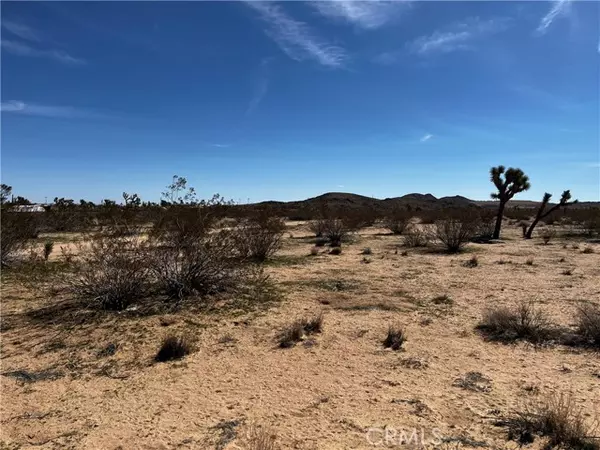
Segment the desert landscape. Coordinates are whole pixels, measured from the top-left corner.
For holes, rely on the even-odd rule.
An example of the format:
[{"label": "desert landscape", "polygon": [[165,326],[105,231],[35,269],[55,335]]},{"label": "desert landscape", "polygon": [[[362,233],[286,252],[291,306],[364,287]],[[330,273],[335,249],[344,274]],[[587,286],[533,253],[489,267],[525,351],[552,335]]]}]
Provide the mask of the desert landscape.
[{"label": "desert landscape", "polygon": [[[495,210],[475,205],[431,210],[404,206],[385,215],[373,214],[373,209],[351,208],[353,196],[329,195],[319,201],[313,220],[289,220],[257,205],[238,209],[217,204],[185,204],[180,191],[173,204],[156,211],[151,224],[139,204],[112,207],[104,226],[95,221],[87,230],[42,231],[22,245],[2,270],[2,448],[215,449],[514,448],[598,448],[600,395],[599,323],[600,313],[600,246],[590,223],[573,221],[564,208],[558,217],[541,223],[531,239],[524,239],[520,219],[503,218],[501,240],[490,237]],[[194,284],[214,263],[223,274],[244,266],[243,283],[232,282],[215,290]],[[193,279],[183,280],[189,249],[206,256]],[[3,211],[3,239],[10,219],[23,220],[25,213]],[[537,209],[521,207],[506,214],[534,217]],[[166,254],[174,257],[171,275],[164,277],[154,268],[167,269]],[[594,218],[598,209],[586,206],[579,215]],[[61,208],[78,208],[62,204],[41,214],[58,214]],[[345,199],[348,204],[333,214],[332,204]],[[457,238],[461,245],[451,249],[444,238]],[[131,282],[142,272],[144,288]],[[175,292],[170,283],[178,273],[180,284]],[[218,247],[232,237],[233,246]],[[219,267],[221,256],[230,262]],[[222,283],[220,274],[211,283]]]}]

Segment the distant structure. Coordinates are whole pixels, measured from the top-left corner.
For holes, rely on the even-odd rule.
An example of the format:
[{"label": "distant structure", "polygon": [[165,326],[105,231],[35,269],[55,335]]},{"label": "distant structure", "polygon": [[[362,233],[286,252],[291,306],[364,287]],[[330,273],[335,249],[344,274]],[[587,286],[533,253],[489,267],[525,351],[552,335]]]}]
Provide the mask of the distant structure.
[{"label": "distant structure", "polygon": [[45,207],[39,204],[33,204],[31,205],[16,205],[11,208],[11,210],[15,212],[34,213],[41,213],[45,212]]}]

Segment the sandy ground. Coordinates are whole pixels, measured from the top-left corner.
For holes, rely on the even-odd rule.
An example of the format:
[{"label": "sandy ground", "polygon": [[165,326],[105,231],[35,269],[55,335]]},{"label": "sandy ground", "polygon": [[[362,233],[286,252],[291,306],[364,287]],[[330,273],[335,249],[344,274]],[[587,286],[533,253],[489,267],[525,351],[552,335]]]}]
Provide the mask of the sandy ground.
[{"label": "sandy ground", "polygon": [[[85,312],[76,311],[67,316],[42,309],[64,300],[64,292],[32,291],[6,281],[2,287],[2,374],[23,370],[45,374],[47,379],[29,382],[2,375],[1,448],[174,449],[248,448],[244,436],[251,425],[276,437],[277,448],[310,449],[338,449],[391,448],[424,448],[417,445],[401,445],[401,432],[411,435],[415,429],[429,448],[518,448],[494,422],[522,405],[556,391],[570,392],[591,424],[600,410],[600,359],[597,353],[560,346],[537,348],[526,344],[506,345],[487,342],[474,330],[484,307],[533,300],[559,325],[571,326],[577,306],[582,300],[600,303],[600,245],[569,242],[566,249],[559,237],[549,245],[519,239],[520,229],[506,228],[504,243],[489,245],[469,244],[467,254],[449,255],[409,248],[407,257],[395,249],[402,239],[375,228],[366,229],[338,256],[323,253],[311,257],[307,230],[303,224],[290,223],[283,250],[267,269],[281,290],[283,300],[264,312],[242,314],[182,312],[129,319],[113,314],[87,321]],[[278,349],[274,337],[285,324],[323,312],[324,332],[290,349]],[[196,351],[177,363],[152,362],[162,337],[169,332],[185,332],[196,340]],[[402,324],[409,336],[403,352],[384,349],[381,343],[390,324]],[[455,386],[455,380],[474,370],[488,379],[475,391]],[[462,264],[474,254],[479,258],[479,267],[467,268]],[[108,344],[117,344],[114,355],[101,355]],[[446,294],[451,300],[436,303],[433,298]],[[593,246],[596,253],[582,254],[584,246]],[[371,247],[372,255],[361,255],[364,247]],[[388,446],[381,441],[387,428]]]}]

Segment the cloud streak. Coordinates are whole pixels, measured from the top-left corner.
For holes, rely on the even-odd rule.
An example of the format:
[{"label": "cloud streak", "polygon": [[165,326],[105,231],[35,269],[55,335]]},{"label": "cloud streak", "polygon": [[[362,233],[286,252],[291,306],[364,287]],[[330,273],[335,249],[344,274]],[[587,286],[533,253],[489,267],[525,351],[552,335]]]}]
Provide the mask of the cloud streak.
[{"label": "cloud streak", "polygon": [[3,20],[1,24],[2,27],[12,34],[22,39],[34,42],[41,42],[41,37],[39,33],[28,26],[23,24],[14,22],[7,20]]},{"label": "cloud streak", "polygon": [[432,134],[427,134],[423,136],[420,140],[421,143],[426,142],[430,140],[433,136]]},{"label": "cloud streak", "polygon": [[253,95],[246,109],[245,116],[248,116],[254,112],[258,107],[267,93],[269,84],[269,65],[272,59],[270,58],[265,58],[260,62],[259,73],[258,78],[255,85]]},{"label": "cloud streak", "polygon": [[337,68],[343,67],[348,57],[343,48],[330,44],[318,37],[314,33],[306,23],[294,19],[286,13],[280,6],[270,2],[246,1],[246,5],[258,12],[262,20],[267,23],[266,34],[278,45],[280,49],[292,59],[299,61],[313,60],[326,67]]},{"label": "cloud streak", "polygon": [[430,35],[426,35],[419,37],[412,42],[408,44],[408,49],[411,53],[423,56],[427,56],[432,54],[447,53],[458,51],[470,50],[474,48],[475,42],[479,39],[506,30],[509,26],[509,20],[505,18],[496,18],[488,20],[482,20],[476,17],[474,18],[469,18],[462,22],[455,23],[441,30],[437,30]]},{"label": "cloud streak", "polygon": [[383,26],[391,21],[405,8],[409,5],[409,1],[379,1],[375,0],[367,1],[339,0],[333,0],[331,1],[317,1],[311,2],[311,6],[317,10],[323,16],[338,22],[344,22],[365,29],[375,29]]},{"label": "cloud streak", "polygon": [[548,12],[541,20],[536,32],[540,36],[545,34],[548,29],[557,18],[562,16],[564,17],[568,16],[571,10],[571,0],[559,0],[554,2],[553,3],[551,8]]},{"label": "cloud streak", "polygon": [[51,59],[67,65],[81,65],[87,63],[82,59],[76,58],[61,50],[51,49],[37,49],[21,42],[3,39],[0,44],[3,50],[19,56]]},{"label": "cloud streak", "polygon": [[90,110],[67,106],[56,106],[35,104],[31,104],[20,101],[12,100],[0,103],[0,110],[3,114],[6,113],[51,118],[75,119],[98,118],[106,118],[109,116]]}]

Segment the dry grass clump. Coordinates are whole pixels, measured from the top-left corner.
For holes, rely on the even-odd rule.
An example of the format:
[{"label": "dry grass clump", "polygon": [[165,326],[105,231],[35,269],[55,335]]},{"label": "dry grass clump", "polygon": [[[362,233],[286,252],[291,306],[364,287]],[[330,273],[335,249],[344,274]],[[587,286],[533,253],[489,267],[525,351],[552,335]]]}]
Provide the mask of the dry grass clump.
[{"label": "dry grass clump", "polygon": [[479,372],[468,372],[463,376],[459,377],[453,381],[453,386],[463,388],[461,389],[469,390],[477,392],[489,392],[491,389],[491,380]]},{"label": "dry grass clump", "polygon": [[470,259],[464,262],[463,265],[464,267],[473,268],[478,266],[480,264],[476,255],[473,255]]},{"label": "dry grass clump", "polygon": [[322,313],[309,319],[305,318],[295,321],[286,327],[278,334],[277,338],[278,344],[280,348],[289,348],[295,346],[295,344],[303,340],[304,336],[322,332],[323,322],[323,315]]},{"label": "dry grass clump", "polygon": [[390,348],[396,351],[401,349],[403,345],[406,340],[406,335],[404,330],[402,326],[398,325],[389,325],[387,335],[383,342],[384,348]]},{"label": "dry grass clump", "polygon": [[600,444],[592,439],[594,429],[586,425],[585,418],[582,410],[578,408],[571,395],[561,394],[553,395],[540,402],[528,406],[522,410],[514,413],[505,423],[508,428],[508,439],[517,441],[521,444],[527,444],[533,442],[536,437],[546,437],[548,441],[544,448],[561,448],[573,450],[596,450],[600,448]]},{"label": "dry grass clump", "polygon": [[258,262],[262,262],[276,253],[281,248],[283,233],[286,226],[280,218],[260,218],[258,219],[242,221],[235,230],[233,236],[236,248],[242,258],[252,260]]},{"label": "dry grass clump", "polygon": [[586,254],[591,254],[595,252],[593,247],[585,247],[582,251],[581,253]]},{"label": "dry grass clump", "polygon": [[600,348],[600,307],[592,304],[586,304],[578,308],[576,320],[576,333],[582,340],[586,344],[596,348]]},{"label": "dry grass clump", "polygon": [[525,262],[526,265],[533,266],[534,264],[534,259],[531,257],[529,257]]},{"label": "dry grass clump", "polygon": [[540,310],[536,308],[533,302],[522,302],[512,308],[498,307],[487,309],[484,313],[482,319],[476,328],[485,335],[488,339],[503,342],[511,342],[519,340],[523,340],[538,344],[548,341],[556,337],[555,331],[550,324],[545,314]]},{"label": "dry grass clump", "polygon": [[187,337],[183,336],[168,335],[164,338],[158,351],[155,357],[155,361],[159,362],[163,362],[180,359],[192,352],[192,346]]}]

